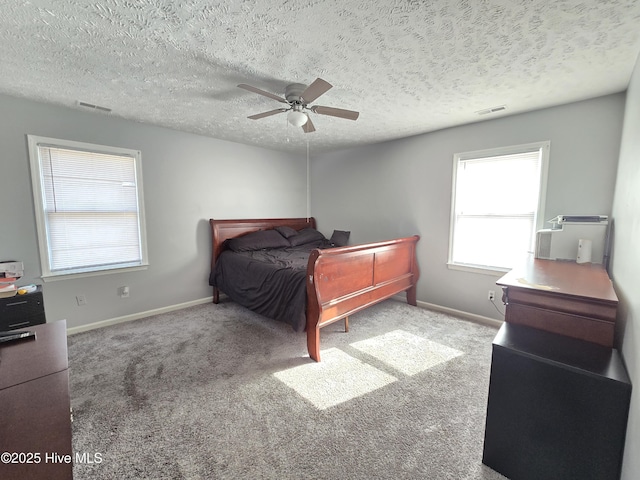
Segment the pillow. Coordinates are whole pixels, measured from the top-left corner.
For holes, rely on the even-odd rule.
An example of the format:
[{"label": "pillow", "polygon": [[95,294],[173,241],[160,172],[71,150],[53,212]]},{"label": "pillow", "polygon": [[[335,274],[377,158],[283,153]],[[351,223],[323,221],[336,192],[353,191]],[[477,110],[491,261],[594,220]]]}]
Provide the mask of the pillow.
[{"label": "pillow", "polygon": [[298,231],[291,227],[285,226],[279,226],[274,229],[277,231],[285,238],[289,238],[293,236],[298,234]]},{"label": "pillow", "polygon": [[326,241],[326,239],[322,233],[312,228],[306,228],[301,230],[295,235],[288,239],[291,246],[296,246],[321,241]]},{"label": "pillow", "polygon": [[343,246],[347,246],[350,235],[350,231],[346,231],[334,230],[330,240],[330,243],[334,246],[340,247]]},{"label": "pillow", "polygon": [[281,234],[274,230],[270,229],[271,230],[263,230],[250,233],[228,240],[227,245],[230,250],[237,252],[259,250],[269,248],[274,248],[289,247],[289,242]]}]

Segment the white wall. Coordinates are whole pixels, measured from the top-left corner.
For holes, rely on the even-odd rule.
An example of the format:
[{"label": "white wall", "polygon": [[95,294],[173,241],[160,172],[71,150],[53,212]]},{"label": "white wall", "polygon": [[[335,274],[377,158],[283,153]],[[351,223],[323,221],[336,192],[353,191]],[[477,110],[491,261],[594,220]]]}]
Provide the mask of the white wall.
[{"label": "white wall", "polygon": [[[210,239],[209,218],[306,217],[306,160],[301,157],[117,119],[107,115],[83,112],[4,96],[0,96],[0,252],[0,260],[16,259],[25,262],[25,275],[21,283],[42,283],[31,188],[26,136],[30,134],[141,150],[150,267],[142,271],[44,283],[44,297],[48,322],[65,318],[70,328],[206,298],[212,294],[207,281],[210,265]],[[117,288],[124,285],[130,286],[131,297],[124,299],[117,296]],[[86,296],[89,305],[78,307],[75,298],[79,293]]]},{"label": "white wall", "polygon": [[622,476],[622,480],[634,480],[640,478],[640,403],[640,251],[638,240],[640,236],[640,58],[637,63],[628,89],[620,154],[613,208],[614,230],[612,264],[611,272],[615,289],[620,301],[618,310],[617,335],[618,344],[622,343],[622,352],[633,387]]},{"label": "white wall", "polygon": [[453,158],[454,153],[551,140],[549,175],[545,220],[560,214],[599,214],[610,215],[620,143],[625,95],[621,93],[566,105],[462,126],[395,141],[312,157],[312,213],[318,220],[320,230],[330,234],[333,229],[351,230],[353,244],[415,234],[422,235],[418,245],[421,276],[418,286],[418,300],[497,319],[502,318],[486,298],[488,290],[495,289],[496,276],[447,269]]}]

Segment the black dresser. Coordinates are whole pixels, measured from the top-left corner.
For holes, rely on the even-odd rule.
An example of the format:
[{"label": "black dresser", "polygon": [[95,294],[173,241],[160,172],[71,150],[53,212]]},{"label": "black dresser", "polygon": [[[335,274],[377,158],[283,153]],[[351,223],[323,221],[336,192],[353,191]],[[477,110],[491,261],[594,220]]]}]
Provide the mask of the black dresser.
[{"label": "black dresser", "polygon": [[9,297],[0,298],[0,331],[12,330],[46,323],[44,304],[43,300],[42,287],[38,286],[37,290],[31,293]]},{"label": "black dresser", "polygon": [[630,380],[617,350],[585,341],[525,326],[504,323],[493,341],[492,360],[483,456],[483,463],[512,480],[561,480],[618,479],[621,470],[631,393]]}]

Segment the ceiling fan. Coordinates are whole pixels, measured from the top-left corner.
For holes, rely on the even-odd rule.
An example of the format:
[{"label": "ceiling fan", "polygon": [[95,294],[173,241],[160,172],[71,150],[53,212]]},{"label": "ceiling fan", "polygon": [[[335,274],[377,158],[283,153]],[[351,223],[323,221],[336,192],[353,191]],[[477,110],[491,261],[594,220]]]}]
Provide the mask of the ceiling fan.
[{"label": "ceiling fan", "polygon": [[248,118],[256,120],[284,112],[289,112],[287,116],[289,123],[297,127],[301,127],[305,133],[310,133],[316,130],[308,114],[309,111],[317,114],[337,117],[351,120],[355,120],[359,117],[359,112],[337,108],[315,105],[308,105],[332,88],[332,85],[320,78],[318,78],[308,86],[302,84],[296,83],[288,85],[285,90],[285,98],[273,94],[252,86],[245,84],[239,84],[238,87],[273,99],[283,103],[288,104],[288,108],[280,108],[266,112],[249,116]]}]

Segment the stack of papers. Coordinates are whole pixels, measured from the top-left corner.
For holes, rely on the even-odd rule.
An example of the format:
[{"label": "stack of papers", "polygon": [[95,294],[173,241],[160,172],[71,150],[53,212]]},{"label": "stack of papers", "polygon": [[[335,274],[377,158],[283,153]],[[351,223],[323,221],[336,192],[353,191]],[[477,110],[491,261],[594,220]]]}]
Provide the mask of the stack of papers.
[{"label": "stack of papers", "polygon": [[17,288],[14,283],[18,278],[4,277],[0,277],[0,298],[15,296],[17,292]]}]

